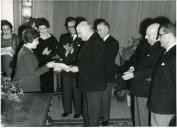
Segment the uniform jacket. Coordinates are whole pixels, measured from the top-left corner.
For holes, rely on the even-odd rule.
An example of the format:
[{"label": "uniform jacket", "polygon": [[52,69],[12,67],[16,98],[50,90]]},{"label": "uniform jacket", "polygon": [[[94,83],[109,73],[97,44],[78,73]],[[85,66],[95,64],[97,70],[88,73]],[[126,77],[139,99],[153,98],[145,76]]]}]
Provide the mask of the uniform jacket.
[{"label": "uniform jacket", "polygon": [[17,65],[15,74],[13,79],[16,80],[21,80],[20,84],[21,84],[23,91],[26,92],[40,91],[40,75],[48,71],[49,69],[45,66],[39,68],[39,64],[38,60],[36,56],[31,50],[24,46],[23,46],[19,52],[17,60]]},{"label": "uniform jacket", "polygon": [[110,36],[104,41],[105,47],[105,58],[106,62],[105,60],[106,77],[106,81],[109,82],[113,82],[115,77],[115,59],[118,53],[119,48],[119,44],[118,41],[111,36]]},{"label": "uniform jacket", "polygon": [[154,72],[153,79],[151,87],[150,104],[150,108],[152,112],[162,114],[172,114],[176,113],[176,45],[169,50],[169,51],[164,54],[158,63],[156,67]]},{"label": "uniform jacket", "polygon": [[158,60],[162,54],[163,54],[164,50],[161,46],[160,48],[160,42],[157,42],[151,46],[142,53],[141,54],[139,57],[138,61],[136,62],[134,66],[135,70],[134,73],[134,77],[131,82],[130,90],[131,94],[136,95],[134,96],[144,97],[148,97],[149,95],[150,86],[152,79],[152,72]]},{"label": "uniform jacket", "polygon": [[89,39],[89,40],[84,43],[82,48],[81,49],[80,53],[79,51],[78,62],[79,71],[78,74],[78,88],[83,91],[90,92],[94,92],[104,90],[106,87],[105,71],[104,60],[105,57],[104,56],[105,48],[103,42],[101,38],[97,33],[93,33]]}]

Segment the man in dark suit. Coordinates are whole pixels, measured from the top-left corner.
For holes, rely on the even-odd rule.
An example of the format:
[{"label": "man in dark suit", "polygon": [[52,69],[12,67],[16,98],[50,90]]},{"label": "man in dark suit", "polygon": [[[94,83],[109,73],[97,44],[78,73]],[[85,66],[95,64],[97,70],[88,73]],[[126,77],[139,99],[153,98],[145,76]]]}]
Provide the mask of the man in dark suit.
[{"label": "man in dark suit", "polygon": [[128,71],[124,72],[123,76],[121,77],[125,80],[129,80],[132,79],[130,88],[130,92],[134,97],[134,110],[135,126],[149,126],[149,111],[147,105],[147,101],[148,99],[152,75],[152,71],[153,71],[155,65],[162,54],[164,50],[164,49],[160,47],[160,43],[157,38],[158,29],[160,25],[158,23],[154,23],[150,25],[149,25],[146,30],[146,35],[145,37],[150,45],[146,50],[139,55],[139,58],[134,65],[131,66]]},{"label": "man in dark suit", "polygon": [[100,108],[102,96],[102,92],[106,87],[105,71],[104,60],[104,53],[105,51],[103,42],[101,38],[97,33],[93,31],[92,26],[88,21],[81,21],[81,22],[77,24],[76,28],[78,35],[84,42],[83,47],[82,47],[78,57],[78,66],[74,66],[69,69],[73,72],[78,72],[78,87],[83,93],[83,113],[84,125],[87,126],[99,126],[100,120]]},{"label": "man in dark suit", "polygon": [[163,55],[160,59],[156,66],[153,76],[150,95],[149,104],[151,112],[151,125],[154,126],[169,126],[169,123],[173,116],[176,112],[176,25],[169,23],[170,24],[165,24],[161,26],[159,33],[159,37],[161,44],[161,46],[165,48],[166,50]]},{"label": "man in dark suit", "polygon": [[[77,55],[80,49],[80,46],[79,39],[77,36],[75,28],[75,24],[76,22],[74,17],[67,17],[65,22],[65,26],[68,32],[69,33],[62,34],[60,37],[59,41],[59,45],[58,50],[60,58],[62,62],[68,65],[76,65],[77,63]],[[81,113],[81,94],[79,90],[77,89],[76,78],[77,74],[70,72],[63,71],[61,74],[62,83],[63,89],[63,104],[64,112],[61,117],[65,117],[72,113],[72,102],[73,100],[74,109],[75,115],[74,113],[74,118],[76,118],[80,117]]]},{"label": "man in dark suit", "polygon": [[119,44],[117,40],[113,37],[110,34],[110,27],[108,23],[103,19],[97,19],[97,26],[96,24],[97,31],[101,38],[103,39],[105,47],[105,60],[106,78],[107,87],[102,93],[102,104],[101,115],[103,118],[103,120],[102,125],[105,126],[108,124],[110,115],[110,109],[111,103],[112,89],[114,85],[115,73],[115,59],[118,53],[119,48]]},{"label": "man in dark suit", "polygon": [[65,27],[68,32],[61,35],[59,39],[58,53],[60,57],[66,56],[64,55],[65,53],[65,48],[64,50],[63,45],[67,44],[65,43],[71,43],[69,44],[73,43],[73,47],[74,46],[76,50],[80,49],[81,43],[81,41],[78,41],[78,40],[75,28],[76,20],[76,18],[72,17],[67,17],[65,21]]}]

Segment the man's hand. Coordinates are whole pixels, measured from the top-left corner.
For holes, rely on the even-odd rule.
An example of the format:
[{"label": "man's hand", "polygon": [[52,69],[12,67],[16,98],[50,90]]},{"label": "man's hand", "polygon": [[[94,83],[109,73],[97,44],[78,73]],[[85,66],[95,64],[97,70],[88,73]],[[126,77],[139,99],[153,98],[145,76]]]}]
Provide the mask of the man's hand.
[{"label": "man's hand", "polygon": [[134,76],[133,72],[126,71],[128,72],[124,72],[122,76],[122,79],[125,80],[129,80],[133,78],[134,78]]},{"label": "man's hand", "polygon": [[75,73],[78,72],[79,72],[78,66],[73,66],[69,68],[70,71]]}]

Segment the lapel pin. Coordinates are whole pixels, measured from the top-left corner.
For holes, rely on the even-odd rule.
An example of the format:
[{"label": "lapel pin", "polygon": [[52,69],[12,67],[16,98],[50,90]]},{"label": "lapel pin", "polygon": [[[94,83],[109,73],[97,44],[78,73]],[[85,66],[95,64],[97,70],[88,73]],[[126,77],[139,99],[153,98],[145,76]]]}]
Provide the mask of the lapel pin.
[{"label": "lapel pin", "polygon": [[161,63],[162,66],[166,66],[165,65],[164,61],[163,63]]}]

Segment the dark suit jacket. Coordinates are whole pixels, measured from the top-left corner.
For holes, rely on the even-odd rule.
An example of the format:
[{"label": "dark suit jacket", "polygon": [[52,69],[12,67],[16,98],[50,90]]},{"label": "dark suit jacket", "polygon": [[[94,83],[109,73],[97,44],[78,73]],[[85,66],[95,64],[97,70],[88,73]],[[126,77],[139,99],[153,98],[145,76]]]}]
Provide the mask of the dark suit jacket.
[{"label": "dark suit jacket", "polygon": [[[80,50],[81,46],[82,46],[80,42],[82,41],[80,40],[77,36],[73,42],[73,40],[71,36],[71,34],[67,33],[66,33],[61,35],[59,41],[60,39],[59,44],[61,46],[57,47],[60,49],[57,50],[59,55],[61,59],[61,62],[65,63],[67,65],[77,65],[77,59],[78,53]],[[73,44],[73,50],[74,50],[73,52],[68,54],[66,58],[65,52],[67,51],[63,48],[63,44],[64,45],[67,43]],[[69,72],[67,72],[63,71],[62,74],[64,75],[71,76],[75,76],[75,73]]]},{"label": "dark suit jacket", "polygon": [[75,54],[76,52],[77,54],[80,49],[80,46],[82,46],[82,42],[81,44],[82,41],[78,38],[75,39],[73,43],[73,41],[72,37],[70,33],[65,33],[61,35],[59,39],[59,42],[57,50],[57,54],[63,59],[64,56],[65,58],[65,48],[64,50],[63,45],[65,45],[67,43],[73,44],[75,50]]},{"label": "dark suit jacket", "polygon": [[13,79],[16,80],[21,80],[21,85],[24,92],[40,91],[40,75],[48,71],[49,69],[45,66],[39,68],[39,62],[35,54],[30,50],[26,47],[23,46],[19,52],[17,60],[17,65],[15,74]]},{"label": "dark suit jacket", "polygon": [[123,66],[122,66],[118,69],[121,74],[128,70],[130,66],[135,65],[141,56],[143,53],[144,55],[145,50],[146,52],[147,50],[150,46],[150,44],[144,39],[142,39],[138,45],[133,55],[131,56],[129,60],[125,62]]},{"label": "dark suit jacket", "polygon": [[65,48],[62,46],[66,44],[66,43],[70,43],[71,45],[72,41],[72,38],[70,33],[65,33],[61,35],[60,35],[59,39],[59,43],[57,47],[57,53],[60,57],[61,61],[63,58],[64,56],[65,58]]},{"label": "dark suit jacket", "polygon": [[113,82],[115,77],[115,59],[118,53],[119,48],[119,44],[118,41],[111,36],[110,36],[104,41],[105,47],[105,58],[106,62],[105,60],[106,77],[106,81],[109,82]]},{"label": "dark suit jacket", "polygon": [[174,46],[166,53],[163,56],[158,63],[154,72],[152,85],[151,86],[150,104],[150,108],[152,112],[162,114],[172,114],[176,113],[176,46]]},{"label": "dark suit jacket", "polygon": [[148,97],[149,95],[150,86],[152,77],[152,72],[158,60],[163,53],[164,49],[161,47],[160,46],[160,42],[157,42],[151,46],[139,56],[139,60],[135,63],[134,67],[135,69],[134,74],[135,78],[133,80],[132,78],[130,89],[131,94],[136,95],[134,96],[144,97]]},{"label": "dark suit jacket", "polygon": [[100,91],[105,89],[106,87],[105,75],[104,56],[104,47],[105,49],[103,42],[101,38],[97,33],[93,33],[89,39],[90,40],[86,41],[81,50],[78,57],[78,65],[79,69],[78,78],[78,87],[81,91],[92,92]]}]

